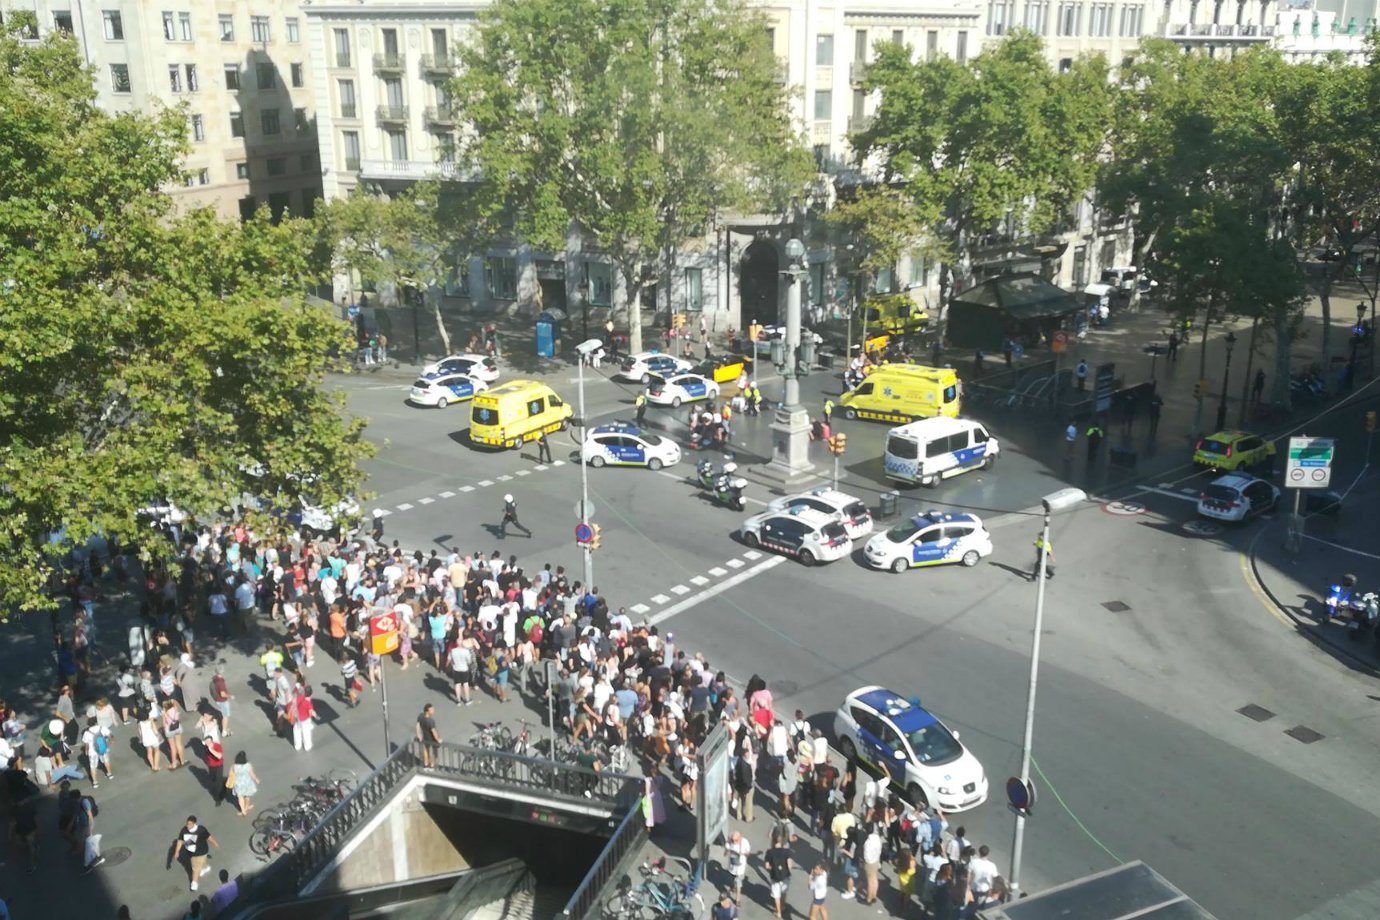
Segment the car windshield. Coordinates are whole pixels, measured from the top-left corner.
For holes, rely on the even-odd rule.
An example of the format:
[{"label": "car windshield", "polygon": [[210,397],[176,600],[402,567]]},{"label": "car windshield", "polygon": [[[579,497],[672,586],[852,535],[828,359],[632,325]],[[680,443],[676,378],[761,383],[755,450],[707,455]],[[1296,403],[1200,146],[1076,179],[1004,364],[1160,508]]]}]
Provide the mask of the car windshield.
[{"label": "car windshield", "polygon": [[1212,500],[1230,503],[1238,500],[1238,493],[1236,489],[1228,486],[1212,484],[1207,486],[1204,493],[1206,497]]},{"label": "car windshield", "polygon": [[894,526],[886,532],[887,538],[893,542],[900,543],[912,537],[921,527],[913,520],[909,520]]},{"label": "car windshield", "polygon": [[855,501],[847,504],[843,509],[843,513],[851,518],[858,518],[866,516],[868,512],[867,506],[861,501]]},{"label": "car windshield", "polygon": [[961,756],[963,749],[958,741],[946,727],[936,721],[932,724],[909,733],[907,737],[912,750],[919,763],[927,765],[937,765],[954,761]]},{"label": "car windshield", "polygon": [[1202,450],[1216,454],[1225,454],[1230,446],[1227,442],[1210,439],[1203,441]]}]

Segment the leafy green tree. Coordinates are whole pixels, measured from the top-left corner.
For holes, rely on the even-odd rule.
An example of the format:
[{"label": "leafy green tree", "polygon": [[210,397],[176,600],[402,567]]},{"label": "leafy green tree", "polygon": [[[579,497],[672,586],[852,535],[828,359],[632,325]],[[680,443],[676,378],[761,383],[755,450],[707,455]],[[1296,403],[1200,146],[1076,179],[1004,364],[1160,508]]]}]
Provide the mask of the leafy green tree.
[{"label": "leafy green tree", "polygon": [[853,280],[852,297],[849,305],[850,353],[853,313],[860,304],[865,304],[866,293],[875,290],[877,276],[886,271],[893,271],[907,252],[930,258],[938,257],[942,251],[940,239],[926,232],[936,221],[937,215],[923,213],[914,199],[902,189],[885,186],[865,186],[854,192],[841,191],[835,206],[827,215],[827,220],[834,226],[845,243],[847,255],[843,269]]},{"label": "leafy green tree", "polygon": [[1049,231],[1092,185],[1099,157],[1106,151],[1107,128],[1115,95],[1101,58],[1078,60],[1068,73],[1055,74],[1047,63],[1039,37],[1019,31],[964,65],[942,56],[914,61],[911,47],[880,42],[864,86],[881,94],[876,118],[854,139],[860,158],[879,160],[887,183],[901,183],[929,222],[945,260],[941,265],[941,312],[952,296],[956,268],[971,261],[976,239],[1008,223],[1035,236]]},{"label": "leafy green tree", "polygon": [[357,272],[365,281],[390,285],[402,296],[410,289],[418,298],[429,299],[444,353],[451,352],[450,337],[441,312],[440,287],[444,284],[456,251],[443,209],[440,184],[425,181],[392,198],[359,190],[350,196],[329,201],[321,208],[317,219],[336,270]]},{"label": "leafy green tree", "polygon": [[36,42],[19,42],[12,27],[0,36],[0,608],[5,614],[48,606],[45,585],[63,542],[104,534],[151,555],[171,549],[135,518],[138,508],[167,500],[194,514],[208,514],[252,491],[285,507],[305,501],[331,505],[360,484],[357,461],[369,451],[360,422],[346,417],[340,400],[320,389],[334,349],[348,346],[347,327],[308,305],[301,293],[314,278],[310,235],[299,224],[272,226],[263,216],[244,229],[199,211],[177,218],[164,188],[179,180],[186,127],[182,114],[112,115],[95,107],[92,77],[73,40],[53,35]]},{"label": "leafy green tree", "polygon": [[786,88],[777,80],[779,65],[765,41],[766,22],[740,0],[498,0],[481,13],[472,40],[458,47],[459,74],[450,84],[451,99],[468,127],[460,138],[460,155],[481,177],[472,219],[483,226],[504,227],[541,250],[563,251],[572,223],[614,261],[625,285],[631,349],[642,349],[640,294],[657,276],[659,260],[672,248],[703,233],[720,213],[783,208],[808,182],[813,168],[792,124]]}]

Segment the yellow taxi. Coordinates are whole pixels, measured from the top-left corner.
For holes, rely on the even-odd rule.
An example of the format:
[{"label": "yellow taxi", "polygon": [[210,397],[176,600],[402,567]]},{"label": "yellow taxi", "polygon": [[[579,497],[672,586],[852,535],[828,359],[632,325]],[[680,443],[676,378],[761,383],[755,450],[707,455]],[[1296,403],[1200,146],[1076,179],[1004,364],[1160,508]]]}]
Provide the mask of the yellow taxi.
[{"label": "yellow taxi", "polygon": [[854,389],[840,397],[839,402],[843,416],[849,420],[859,418],[893,422],[903,422],[939,416],[958,417],[961,407],[961,383],[953,368],[935,368],[909,364],[886,364],[879,367]]},{"label": "yellow taxi", "polygon": [[701,362],[691,372],[718,383],[735,383],[743,373],[752,374],[753,360],[743,355],[731,354],[715,354]]},{"label": "yellow taxi", "polygon": [[1215,470],[1230,471],[1253,467],[1268,466],[1277,451],[1273,443],[1257,435],[1237,430],[1224,430],[1200,439],[1196,445],[1193,457],[1193,463]]},{"label": "yellow taxi", "polygon": [[528,380],[515,380],[481,393],[472,401],[470,439],[475,444],[501,448],[520,448],[524,442],[535,440],[544,432],[551,433],[566,427],[574,411],[550,387],[540,382]]}]

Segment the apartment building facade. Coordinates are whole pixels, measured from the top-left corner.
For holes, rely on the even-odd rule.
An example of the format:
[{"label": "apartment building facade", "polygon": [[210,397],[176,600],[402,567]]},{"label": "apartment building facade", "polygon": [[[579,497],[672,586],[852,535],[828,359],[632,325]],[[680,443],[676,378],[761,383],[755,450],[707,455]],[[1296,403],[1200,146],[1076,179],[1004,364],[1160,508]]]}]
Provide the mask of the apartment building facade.
[{"label": "apartment building facade", "polygon": [[113,112],[152,111],[162,107],[185,107],[190,151],[184,160],[185,179],[170,191],[180,208],[210,206],[226,217],[244,217],[263,204],[275,213],[310,214],[321,195],[321,175],[304,19],[297,3],[278,0],[0,0],[0,13],[7,21],[18,10],[35,14],[38,38],[54,31],[70,34],[93,71],[99,106]]}]

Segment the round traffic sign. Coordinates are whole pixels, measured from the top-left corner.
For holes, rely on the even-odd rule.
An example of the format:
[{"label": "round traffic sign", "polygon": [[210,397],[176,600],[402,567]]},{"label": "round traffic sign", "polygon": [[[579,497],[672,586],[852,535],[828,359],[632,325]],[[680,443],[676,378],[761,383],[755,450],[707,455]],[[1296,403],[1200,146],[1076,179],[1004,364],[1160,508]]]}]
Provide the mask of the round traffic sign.
[{"label": "round traffic sign", "polygon": [[1114,515],[1127,516],[1132,516],[1145,513],[1147,509],[1144,505],[1136,502],[1111,501],[1103,505],[1103,510]]},{"label": "round traffic sign", "polygon": [[1006,783],[1006,791],[1008,802],[1011,808],[1021,813],[1028,815],[1035,805],[1037,797],[1033,781],[1028,780],[1024,781],[1017,777],[1010,777]]},{"label": "round traffic sign", "polygon": [[1063,330],[1059,330],[1053,333],[1053,341],[1060,344],[1067,344],[1068,340],[1068,333]]},{"label": "round traffic sign", "polygon": [[1322,482],[1327,480],[1329,471],[1324,468],[1316,468],[1312,470],[1312,479],[1317,482]]},{"label": "round traffic sign", "polygon": [[575,526],[575,536],[578,543],[587,543],[591,541],[593,537],[593,533],[592,528],[587,524],[581,523]]},{"label": "round traffic sign", "polygon": [[596,508],[592,501],[583,503],[578,500],[574,505],[574,514],[577,520],[583,521],[591,519],[595,516]]},{"label": "round traffic sign", "polygon": [[1291,481],[1302,481],[1305,477],[1305,471],[1301,468],[1293,468],[1289,470],[1289,477]]}]

